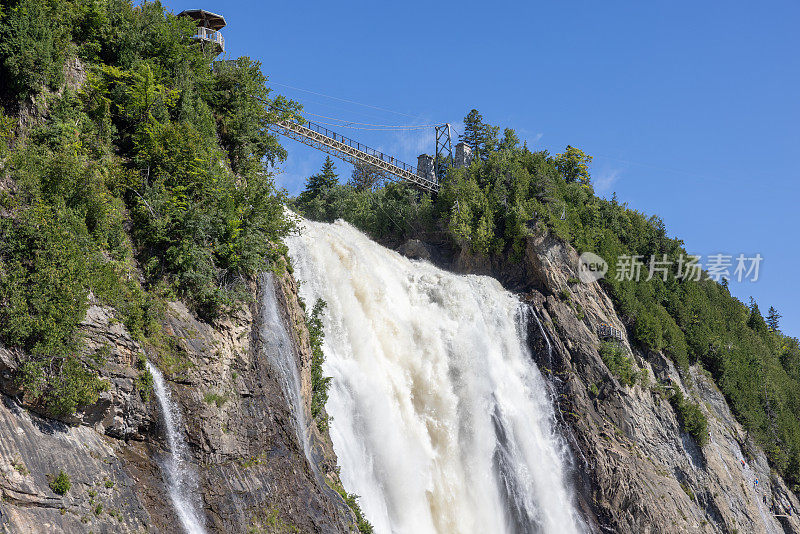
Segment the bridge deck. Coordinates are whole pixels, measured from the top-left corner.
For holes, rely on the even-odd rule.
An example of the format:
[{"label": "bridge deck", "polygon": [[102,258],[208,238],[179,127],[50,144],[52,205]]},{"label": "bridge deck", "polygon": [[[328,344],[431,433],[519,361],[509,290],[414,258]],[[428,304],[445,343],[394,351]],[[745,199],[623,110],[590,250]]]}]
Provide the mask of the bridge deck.
[{"label": "bridge deck", "polygon": [[273,131],[354,164],[364,164],[368,165],[390,180],[405,180],[415,187],[425,192],[437,193],[439,189],[439,183],[419,175],[414,167],[400,161],[393,157],[371,148],[314,123],[310,122],[303,124],[293,121],[282,121],[268,126]]}]

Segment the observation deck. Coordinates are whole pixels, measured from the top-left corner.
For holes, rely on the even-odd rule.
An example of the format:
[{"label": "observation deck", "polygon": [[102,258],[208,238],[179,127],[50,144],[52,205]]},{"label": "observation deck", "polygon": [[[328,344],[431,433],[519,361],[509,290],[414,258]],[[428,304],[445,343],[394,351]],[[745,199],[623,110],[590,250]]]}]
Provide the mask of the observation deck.
[{"label": "observation deck", "polygon": [[204,44],[208,44],[214,48],[218,54],[225,51],[225,40],[220,30],[226,26],[226,22],[223,16],[200,9],[183,10],[177,15],[189,18],[195,21],[197,25],[196,31],[192,38]]}]

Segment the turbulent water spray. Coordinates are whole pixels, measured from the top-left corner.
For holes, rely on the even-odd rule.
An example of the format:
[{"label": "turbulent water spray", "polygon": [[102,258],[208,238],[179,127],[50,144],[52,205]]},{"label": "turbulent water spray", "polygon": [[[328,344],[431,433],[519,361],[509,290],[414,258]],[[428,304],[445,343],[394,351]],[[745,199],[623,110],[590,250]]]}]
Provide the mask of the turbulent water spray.
[{"label": "turbulent water spray", "polygon": [[583,530],[565,479],[567,449],[554,429],[554,415],[545,382],[529,354],[519,301],[489,277],[452,275],[423,262],[413,262],[376,244],[345,223],[328,224],[305,222],[302,235],[289,240],[290,253],[305,302],[325,299],[329,309],[324,318],[326,373],[333,377],[327,409],[332,416],[331,433],[346,488],[360,496],[364,512],[380,533],[571,533]]},{"label": "turbulent water spray", "polygon": [[198,497],[198,486],[196,477],[188,458],[188,452],[182,435],[183,423],[180,409],[172,399],[161,372],[148,361],[147,368],[153,376],[154,389],[160,407],[169,449],[169,455],[162,466],[165,475],[170,498],[183,528],[189,534],[205,534],[204,521],[197,505]]},{"label": "turbulent water spray", "polygon": [[262,316],[259,337],[262,346],[260,351],[268,360],[279,377],[284,394],[292,414],[298,439],[302,445],[306,457],[313,468],[314,464],[310,450],[309,441],[299,373],[292,346],[292,342],[279,308],[274,282],[274,276],[270,273],[264,273],[261,282],[262,293],[261,310]]}]

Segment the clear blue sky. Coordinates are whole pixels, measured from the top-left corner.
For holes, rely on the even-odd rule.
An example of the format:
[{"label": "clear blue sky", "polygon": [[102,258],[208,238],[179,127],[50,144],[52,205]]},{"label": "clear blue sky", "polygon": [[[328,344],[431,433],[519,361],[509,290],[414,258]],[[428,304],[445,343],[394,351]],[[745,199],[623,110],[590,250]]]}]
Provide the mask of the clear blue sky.
[{"label": "clear blue sky", "polygon": [[[223,14],[229,25],[224,31],[229,57],[246,55],[261,61],[276,90],[304,104],[306,111],[361,122],[388,124],[460,123],[467,111],[477,107],[488,123],[514,128],[531,147],[560,152],[569,143],[594,156],[592,170],[597,193],[609,197],[613,191],[632,208],[664,218],[670,235],[683,239],[692,254],[761,254],[764,258],[759,282],[731,283],[731,291],[743,301],[754,295],[764,312],[772,304],[783,314],[782,330],[800,336],[800,303],[796,270],[800,262],[796,230],[800,223],[798,150],[800,146],[800,2],[602,2],[275,2],[233,1],[200,3],[176,0],[164,2],[173,11],[198,7]],[[434,151],[432,132],[393,134],[341,129],[343,133],[414,164],[418,153]],[[306,177],[319,169],[325,155],[285,139],[290,155],[277,180],[293,194],[301,189]],[[344,177],[349,177],[350,165],[337,162]]]}]

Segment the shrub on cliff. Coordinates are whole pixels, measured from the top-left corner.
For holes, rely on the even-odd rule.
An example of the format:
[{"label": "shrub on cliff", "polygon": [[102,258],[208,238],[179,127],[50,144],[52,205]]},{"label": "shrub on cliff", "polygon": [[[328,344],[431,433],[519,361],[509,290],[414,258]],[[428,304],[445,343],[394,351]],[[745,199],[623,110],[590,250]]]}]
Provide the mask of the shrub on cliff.
[{"label": "shrub on cliff", "polygon": [[324,411],[328,396],[328,391],[331,378],[324,376],[322,368],[325,358],[322,348],[324,336],[322,317],[326,304],[324,300],[318,299],[313,308],[311,315],[306,317],[306,322],[309,334],[310,345],[312,353],[311,370],[312,391],[311,406],[311,413],[320,431],[324,431],[328,424],[328,417]]},{"label": "shrub on cliff", "polygon": [[52,480],[49,485],[53,492],[59,495],[65,495],[71,488],[71,482],[69,476],[63,470],[59,470],[59,473]]},{"label": "shrub on cliff", "polygon": [[686,432],[692,436],[699,445],[705,445],[708,440],[708,422],[706,416],[698,405],[686,399],[680,389],[676,389],[670,398],[670,402],[677,415],[682,428]]},{"label": "shrub on cliff", "polygon": [[622,348],[616,342],[603,342],[600,347],[599,352],[603,361],[611,372],[613,374],[618,377],[621,383],[628,386],[633,386],[636,382],[639,375],[631,357],[627,356]]}]

